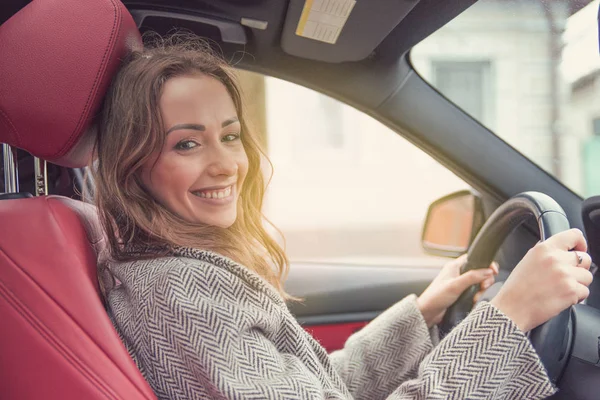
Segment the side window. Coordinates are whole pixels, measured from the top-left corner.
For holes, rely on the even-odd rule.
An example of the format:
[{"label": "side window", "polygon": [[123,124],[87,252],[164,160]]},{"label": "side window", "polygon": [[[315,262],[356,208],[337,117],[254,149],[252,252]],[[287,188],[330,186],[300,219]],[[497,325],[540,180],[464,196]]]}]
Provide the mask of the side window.
[{"label": "side window", "polygon": [[600,195],[600,100],[600,58],[598,54],[598,1],[520,1],[479,0],[447,24],[413,47],[410,54],[412,64],[418,73],[444,96],[570,189],[582,197]]},{"label": "side window", "polygon": [[489,124],[492,122],[492,105],[489,99],[493,99],[490,76],[491,64],[489,61],[432,61],[433,78],[437,88],[448,97],[452,99],[461,108],[480,121]]},{"label": "side window", "polygon": [[598,157],[600,153],[600,117],[596,117],[592,119],[592,134],[585,139],[582,146],[583,154],[582,160],[583,170],[584,189],[585,193],[590,193],[595,194],[600,193],[600,161]]},{"label": "side window", "polygon": [[[385,126],[362,112],[322,94],[288,82],[245,72],[240,72],[246,98],[253,101],[249,111],[256,113],[251,119],[264,121],[256,127],[262,132],[267,152],[273,164],[273,176],[265,202],[265,215],[285,234],[286,248],[291,261],[400,265],[405,266],[439,266],[443,260],[425,255],[420,245],[422,225],[431,202],[451,192],[468,188],[467,184],[429,156]],[[256,92],[257,82],[261,82],[262,88]]]}]

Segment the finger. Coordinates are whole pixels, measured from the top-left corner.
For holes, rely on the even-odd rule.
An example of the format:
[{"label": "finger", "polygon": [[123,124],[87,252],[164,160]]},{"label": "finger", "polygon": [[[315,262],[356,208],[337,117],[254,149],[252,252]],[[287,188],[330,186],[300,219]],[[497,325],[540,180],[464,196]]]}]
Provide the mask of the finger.
[{"label": "finger", "polygon": [[468,254],[466,253],[464,254],[463,254],[457,258],[456,257],[456,261],[461,263],[462,264],[466,262],[468,257]]},{"label": "finger", "polygon": [[488,278],[493,277],[493,271],[487,267],[483,269],[471,270],[461,275],[453,280],[452,284],[455,290],[462,292],[472,285],[478,284]]},{"label": "finger", "polygon": [[467,258],[467,254],[464,254],[455,259],[451,260],[445,264],[443,268],[447,271],[452,271],[454,275],[458,275],[460,273],[460,269],[466,262]]},{"label": "finger", "polygon": [[478,291],[474,296],[474,304],[478,302],[484,294],[489,287],[494,283],[494,282],[493,278],[492,280],[487,279],[481,283],[481,290]]},{"label": "finger", "polygon": [[588,287],[583,285],[578,285],[577,290],[578,302],[580,302],[588,297],[590,293],[590,291]]},{"label": "finger", "polygon": [[[592,262],[591,257],[589,254],[582,251],[567,251],[565,252],[561,252],[560,259],[566,265],[570,266],[574,266],[589,270]],[[581,264],[579,261],[579,257],[581,257]]]},{"label": "finger", "polygon": [[587,243],[583,234],[579,229],[572,229],[556,234],[546,240],[545,243],[554,247],[564,250],[575,250],[585,252],[587,251]]},{"label": "finger", "polygon": [[588,286],[592,283],[593,279],[593,276],[591,272],[585,269],[581,268],[572,268],[569,272],[577,281],[578,283],[583,285]]},{"label": "finger", "polygon": [[573,258],[581,257],[582,262],[578,264],[578,260],[574,261],[577,263],[577,267],[583,268],[589,270],[591,266],[592,262],[591,256],[587,253],[583,252],[576,252],[576,257]]},{"label": "finger", "polygon": [[494,275],[498,275],[499,271],[499,265],[498,263],[494,261],[490,266],[494,273]]},{"label": "finger", "polygon": [[487,289],[495,283],[495,277],[493,276],[491,277],[486,279],[480,283],[480,286],[481,290],[485,290]]},{"label": "finger", "polygon": [[454,260],[451,264],[457,271],[467,262],[468,254],[463,254]]}]

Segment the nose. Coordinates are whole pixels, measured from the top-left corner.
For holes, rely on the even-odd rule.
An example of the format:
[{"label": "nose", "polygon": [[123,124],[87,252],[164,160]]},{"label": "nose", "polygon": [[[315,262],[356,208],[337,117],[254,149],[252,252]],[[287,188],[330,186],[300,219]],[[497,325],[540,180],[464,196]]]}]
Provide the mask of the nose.
[{"label": "nose", "polygon": [[213,148],[211,152],[209,164],[207,168],[208,175],[215,177],[222,176],[234,176],[238,170],[238,166],[235,155],[230,151],[220,146],[215,147],[217,148]]}]

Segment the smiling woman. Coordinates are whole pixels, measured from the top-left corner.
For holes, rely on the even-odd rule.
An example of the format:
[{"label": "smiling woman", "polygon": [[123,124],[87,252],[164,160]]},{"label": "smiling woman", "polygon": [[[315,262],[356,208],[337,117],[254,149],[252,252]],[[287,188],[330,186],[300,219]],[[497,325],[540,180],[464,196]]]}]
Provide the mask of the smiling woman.
[{"label": "smiling woman", "polygon": [[[410,295],[388,309],[347,341],[343,349],[329,356],[323,347],[300,326],[287,307],[282,287],[287,269],[286,254],[265,231],[261,210],[266,187],[260,166],[262,154],[246,122],[238,87],[229,67],[197,40],[175,38],[165,44],[132,53],[113,81],[104,105],[97,148],[96,200],[110,244],[110,256],[101,267],[107,311],[131,355],[160,399],[247,398],[364,398],[413,399],[438,394],[446,398],[542,398],[555,391],[524,332],[546,321],[574,300],[585,298],[590,279],[588,255],[578,260],[580,268],[573,268],[574,257],[564,249],[586,250],[582,234],[573,230],[553,237],[551,244],[537,246],[514,270],[535,278],[540,269],[559,272],[545,274],[555,283],[524,291],[521,280],[506,286],[491,303],[482,303],[440,342],[435,326],[464,290],[478,284],[483,290],[493,283],[498,270],[492,266],[459,274],[464,258],[448,263],[421,296]],[[461,368],[467,356],[472,367],[467,371]],[[538,308],[521,306],[523,297]],[[561,300],[550,304],[550,291]]]},{"label": "smiling woman", "polygon": [[[487,399],[542,399],[557,389],[525,333],[586,297],[592,276],[584,236],[576,230],[563,231],[533,247],[514,269],[494,300],[474,306],[470,294],[463,310],[451,306],[467,288],[489,288],[498,272],[487,260],[462,274],[464,258],[447,264],[435,279],[413,268],[417,280],[402,282],[381,268],[352,275],[352,265],[335,274],[304,275],[312,292],[339,303],[361,303],[362,310],[383,311],[350,316],[371,320],[331,355],[303,328],[288,307],[282,287],[287,265],[285,252],[266,234],[261,213],[266,185],[260,167],[264,159],[248,124],[231,67],[194,38],[142,47],[137,28],[157,15],[177,25],[179,18],[214,23],[222,32],[223,49],[238,12],[253,14],[249,8],[203,1],[172,1],[167,12],[160,5],[129,2],[135,21],[118,0],[36,0],[1,26],[0,79],[1,139],[66,166],[80,166],[95,156],[96,200],[105,230],[98,229],[95,208],[66,198],[47,197],[0,200],[0,220],[6,228],[0,236],[0,321],[0,371],[0,392],[4,398],[130,398],[191,399],[367,399],[410,400],[426,398]],[[384,54],[401,36],[396,28],[368,59],[339,65],[302,59],[280,40],[281,28],[288,31],[294,4],[283,1],[257,3],[255,11],[270,9],[264,21],[246,19],[232,38],[256,52],[254,68],[315,87],[359,107],[423,147],[486,191],[482,201],[488,211],[521,177],[496,164],[497,173],[477,173],[493,155],[471,150],[455,124],[459,110],[435,106],[443,99],[420,81],[401,52]],[[431,12],[431,1],[421,1],[405,18],[406,6],[388,8],[401,29],[422,30],[410,40],[417,40],[459,10]],[[372,177],[387,166],[374,161],[375,168],[350,177],[356,204],[354,214],[381,207],[398,180],[388,179],[381,192],[371,191]],[[354,143],[334,129],[336,124],[322,124],[304,114],[306,122],[292,144],[315,148],[316,158],[322,144],[334,152]],[[370,19],[360,8],[387,1],[357,2],[352,21],[362,29],[347,37],[354,42],[384,18]],[[471,312],[440,341],[434,326],[452,310]],[[332,173],[326,187],[307,193],[317,207],[341,179]],[[310,104],[341,121],[344,111],[326,100]],[[378,158],[395,150],[376,138],[373,149]],[[94,273],[99,261],[106,287],[100,297]],[[596,337],[591,336],[591,350],[579,361],[595,363]],[[409,185],[395,206],[399,209],[418,187]],[[515,245],[501,250],[516,260],[524,253]],[[574,327],[573,348],[588,342]],[[418,183],[424,170],[416,163],[410,170]],[[290,110],[308,102],[291,95]],[[366,297],[386,297],[375,309]],[[361,311],[360,307],[340,307],[339,312]],[[291,136],[284,126],[276,136]],[[563,354],[562,359],[572,365],[576,360]],[[560,335],[552,335],[557,344],[565,342]],[[314,10],[328,2],[313,1]],[[31,377],[45,377],[31,386]],[[422,293],[420,283],[432,282]],[[462,7],[473,0],[456,0]],[[110,241],[106,258],[105,238]]]}]

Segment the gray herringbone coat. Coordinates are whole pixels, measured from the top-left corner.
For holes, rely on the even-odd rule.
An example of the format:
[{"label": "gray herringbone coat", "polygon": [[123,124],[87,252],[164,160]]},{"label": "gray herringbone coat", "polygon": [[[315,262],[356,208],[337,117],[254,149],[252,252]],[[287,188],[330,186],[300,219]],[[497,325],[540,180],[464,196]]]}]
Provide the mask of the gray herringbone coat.
[{"label": "gray herringbone coat", "polygon": [[554,392],[536,353],[525,336],[510,320],[489,304],[480,305],[453,331],[434,348],[429,332],[412,295],[400,301],[348,340],[344,349],[330,355],[298,324],[275,289],[251,271],[217,254],[182,248],[171,257],[110,265],[111,270],[119,284],[110,290],[107,298],[112,319],[128,350],[159,399],[499,399],[542,399]]}]

